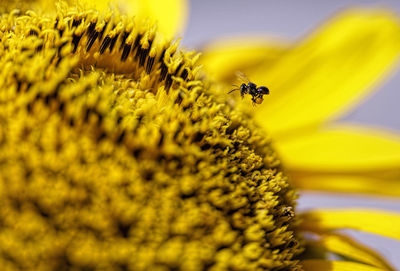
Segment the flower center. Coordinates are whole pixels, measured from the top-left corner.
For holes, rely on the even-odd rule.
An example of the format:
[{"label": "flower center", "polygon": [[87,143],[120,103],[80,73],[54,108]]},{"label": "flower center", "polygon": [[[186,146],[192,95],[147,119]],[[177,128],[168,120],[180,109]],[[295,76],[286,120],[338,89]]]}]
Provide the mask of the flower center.
[{"label": "flower center", "polygon": [[153,270],[162,269],[202,270],[215,268],[223,270],[298,269],[296,257],[302,249],[294,233],[296,218],[293,211],[295,193],[288,183],[268,137],[242,112],[225,103],[225,96],[217,94],[214,85],[200,77],[195,54],[178,51],[177,45],[159,40],[153,27],[115,15],[108,14],[103,17],[93,11],[66,10],[59,10],[58,18],[40,18],[34,15],[8,14],[0,18],[0,68],[4,72],[0,84],[0,122],[0,198],[3,206],[0,211],[0,263],[11,268],[31,269],[52,268]]}]

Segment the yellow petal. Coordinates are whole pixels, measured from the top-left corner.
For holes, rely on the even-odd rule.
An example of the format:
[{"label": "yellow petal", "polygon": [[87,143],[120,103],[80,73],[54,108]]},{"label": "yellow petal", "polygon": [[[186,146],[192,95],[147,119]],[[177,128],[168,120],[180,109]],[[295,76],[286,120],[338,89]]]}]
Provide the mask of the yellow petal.
[{"label": "yellow petal", "polygon": [[104,10],[116,6],[125,14],[138,16],[136,17],[145,19],[149,18],[158,24],[158,30],[168,38],[173,38],[178,33],[182,33],[183,30],[186,23],[188,8],[188,4],[186,0],[101,0],[97,1],[87,0],[83,0],[83,2],[90,6],[94,6],[97,10]]},{"label": "yellow petal", "polygon": [[233,38],[225,38],[215,42],[202,49],[202,56],[199,63],[203,64],[205,71],[216,80],[232,83],[235,81],[235,72],[238,71],[242,72],[247,75],[252,73],[253,70],[261,65],[271,65],[281,57],[287,51],[289,46],[287,42],[274,40],[270,40],[254,37],[237,37]]},{"label": "yellow petal", "polygon": [[308,231],[312,231],[336,229],[352,229],[359,230],[393,238],[400,239],[400,214],[398,213],[369,209],[328,209],[324,210],[315,210],[303,213],[304,218],[302,223],[301,228]]},{"label": "yellow petal", "polygon": [[305,271],[377,271],[386,270],[379,268],[370,266],[358,263],[353,262],[341,261],[316,260],[315,260],[306,260],[301,262],[303,266]]},{"label": "yellow petal", "polygon": [[337,234],[332,234],[324,233],[321,238],[315,245],[321,246],[327,250],[346,257],[352,259],[359,261],[360,263],[369,264],[381,268],[385,270],[393,270],[393,268],[379,255],[371,249],[357,242],[346,236],[341,235]]},{"label": "yellow petal", "polygon": [[400,197],[400,172],[395,170],[394,171],[382,172],[367,172],[364,174],[343,174],[337,173],[337,174],[328,172],[324,173],[320,172],[315,173],[311,172],[305,172],[291,171],[290,173],[292,182],[295,187],[302,190],[335,191],[345,193],[363,193],[377,195],[395,196]]},{"label": "yellow petal", "polygon": [[314,126],[343,112],[367,94],[394,67],[400,51],[400,25],[396,16],[388,12],[365,10],[353,10],[344,13],[330,21],[303,42],[282,56],[280,60],[272,65],[267,61],[265,65],[260,65],[258,71],[248,75],[255,83],[268,86],[271,92],[262,105],[257,107],[256,119],[274,135],[287,133],[293,130],[309,126]]},{"label": "yellow petal", "polygon": [[9,12],[15,9],[18,9],[22,11],[22,12],[26,12],[28,10],[32,10],[39,14],[43,12],[50,13],[54,13],[56,9],[55,1],[47,0],[36,0],[26,1],[6,0],[1,0],[0,3],[0,14],[4,12],[4,13]]},{"label": "yellow petal", "polygon": [[364,171],[367,172],[378,170],[400,169],[400,136],[386,132],[354,126],[346,125],[338,125],[308,134],[299,135],[295,138],[290,138],[290,140],[276,141],[276,147],[285,165],[291,170],[305,172],[309,171],[314,172],[326,172],[330,173],[339,172],[343,173]]}]

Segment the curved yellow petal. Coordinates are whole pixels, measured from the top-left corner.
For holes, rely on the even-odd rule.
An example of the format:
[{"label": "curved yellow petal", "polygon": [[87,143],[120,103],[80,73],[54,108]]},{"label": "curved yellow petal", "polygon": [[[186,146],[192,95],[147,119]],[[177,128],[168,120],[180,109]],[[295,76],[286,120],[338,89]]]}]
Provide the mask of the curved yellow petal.
[{"label": "curved yellow petal", "polygon": [[304,260],[306,261],[302,261],[302,266],[303,264],[304,271],[381,271],[386,269],[383,269],[371,266],[353,262],[343,261],[338,261],[318,260]]},{"label": "curved yellow petal", "polygon": [[235,81],[235,72],[238,71],[242,72],[247,75],[252,74],[252,71],[262,65],[272,65],[281,58],[284,53],[289,49],[289,44],[286,42],[275,40],[271,40],[254,37],[244,37],[224,38],[208,45],[202,49],[202,55],[200,61],[208,75],[217,80],[232,83]]},{"label": "curved yellow petal", "polygon": [[345,193],[363,193],[377,195],[393,196],[398,197],[400,196],[400,172],[395,170],[394,171],[382,172],[367,172],[363,174],[344,174],[328,172],[312,172],[290,171],[292,184],[297,188],[302,190],[333,191]]},{"label": "curved yellow petal", "polygon": [[[148,19],[157,24],[159,32],[165,34],[165,38],[170,39],[175,38],[175,35],[182,33],[185,27],[188,13],[188,0],[95,0],[64,0],[73,5],[82,5],[88,8],[93,8],[101,11],[116,7],[124,14],[135,16],[144,20]],[[37,12],[55,12],[57,1],[44,0],[22,1],[16,1],[6,0],[5,3],[0,3],[0,12],[7,11],[17,8],[24,10],[31,9]]]},{"label": "curved yellow petal", "polygon": [[393,238],[400,239],[400,213],[369,209],[352,209],[349,208],[345,209],[323,209],[310,211],[303,213],[304,218],[300,227],[304,230],[311,231],[343,229],[352,229],[359,230]]},{"label": "curved yellow petal", "polygon": [[289,170],[295,170],[317,172],[339,172],[344,173],[349,172],[353,172],[395,169],[400,170],[400,136],[395,134],[363,127],[347,125],[342,124],[330,127],[307,134],[300,134],[293,138],[276,142],[276,147],[282,159]]},{"label": "curved yellow petal", "polygon": [[138,16],[136,17],[146,19],[150,19],[157,23],[159,31],[164,34],[168,38],[172,38],[177,34],[182,32],[186,23],[188,8],[188,2],[185,0],[101,0],[97,1],[87,0],[80,0],[85,4],[92,6],[99,10],[104,10],[116,6],[125,14]]},{"label": "curved yellow petal", "polygon": [[329,251],[346,257],[352,259],[359,261],[361,263],[367,264],[387,270],[394,270],[381,256],[371,249],[365,246],[360,243],[355,241],[349,237],[337,234],[324,233],[324,234],[320,236],[322,238],[320,240],[315,242],[315,245],[320,246]]},{"label": "curved yellow petal", "polygon": [[3,13],[9,12],[15,9],[18,9],[22,11],[22,12],[26,12],[28,10],[32,10],[38,13],[45,12],[50,13],[54,13],[56,9],[56,4],[55,6],[56,1],[46,0],[39,0],[23,1],[7,0],[4,0],[0,1],[0,14]]},{"label": "curved yellow petal", "polygon": [[334,18],[297,46],[283,54],[281,58],[272,65],[267,61],[265,65],[260,65],[256,71],[249,75],[257,84],[269,86],[271,94],[265,99],[264,103],[257,107],[256,119],[275,136],[287,133],[293,130],[309,126],[315,126],[343,112],[367,94],[394,66],[397,61],[400,51],[400,24],[397,17],[389,12],[365,10],[352,10],[344,13]]}]

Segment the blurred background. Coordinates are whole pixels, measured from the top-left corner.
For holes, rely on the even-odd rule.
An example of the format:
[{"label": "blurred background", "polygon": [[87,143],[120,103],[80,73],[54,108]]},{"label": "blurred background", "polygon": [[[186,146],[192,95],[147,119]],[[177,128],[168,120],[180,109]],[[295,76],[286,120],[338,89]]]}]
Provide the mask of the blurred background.
[{"label": "blurred background", "polygon": [[[247,1],[241,0],[191,0],[188,21],[188,25],[181,41],[183,45],[188,48],[200,49],[208,43],[220,38],[244,35],[249,35],[269,37],[292,41],[298,40],[305,36],[319,25],[337,13],[345,9],[357,6],[384,8],[392,10],[400,15],[400,0],[384,0],[380,1],[364,0],[338,0],[334,1],[324,0],[284,0],[280,1],[268,0],[251,0]],[[381,84],[379,88],[362,103],[340,119],[339,122],[349,122],[376,126],[400,134],[400,64],[386,81]],[[302,193],[299,202],[299,209],[303,210],[315,207],[368,207],[400,212],[400,200],[385,198],[343,194],[326,193],[322,194],[314,193]],[[381,252],[399,271],[400,269],[400,241],[375,236],[353,231],[351,235]],[[400,225],[392,225],[399,228]]]}]

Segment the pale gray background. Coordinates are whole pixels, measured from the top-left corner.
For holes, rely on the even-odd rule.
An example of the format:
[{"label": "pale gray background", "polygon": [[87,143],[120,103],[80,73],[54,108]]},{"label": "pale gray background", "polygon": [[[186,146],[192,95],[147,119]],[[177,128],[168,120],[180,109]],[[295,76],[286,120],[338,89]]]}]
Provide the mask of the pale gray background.
[{"label": "pale gray background", "polygon": [[[294,40],[299,39],[307,34],[319,24],[337,12],[355,5],[375,7],[386,7],[398,13],[400,19],[400,0],[370,1],[364,0],[338,0],[334,1],[324,0],[248,0],[191,0],[188,28],[183,35],[182,45],[191,48],[200,48],[212,40],[227,36],[233,36],[243,34],[254,33]],[[400,110],[399,106],[400,96],[399,88],[400,84],[400,68],[398,68],[392,77],[382,85],[379,90],[359,106],[341,119],[363,124],[372,124],[386,129],[390,129],[400,134]],[[300,197],[299,208],[303,210],[315,207],[368,207],[400,212],[400,200],[346,195],[305,193]],[[400,241],[378,237],[368,234],[352,232],[353,236],[364,240],[368,245],[381,251],[386,257],[400,271]],[[399,228],[400,225],[392,225]]]}]

